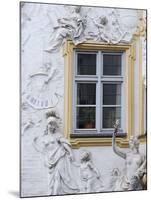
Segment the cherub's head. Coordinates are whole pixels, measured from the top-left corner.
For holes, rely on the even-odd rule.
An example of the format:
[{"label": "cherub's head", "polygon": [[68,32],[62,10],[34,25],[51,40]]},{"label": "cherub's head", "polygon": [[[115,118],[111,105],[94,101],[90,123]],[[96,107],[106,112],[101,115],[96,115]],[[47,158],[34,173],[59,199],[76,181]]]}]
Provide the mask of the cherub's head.
[{"label": "cherub's head", "polygon": [[108,20],[106,16],[102,15],[99,19],[100,19],[100,24],[103,24],[101,25],[106,26],[108,24]]},{"label": "cherub's head", "polygon": [[91,153],[88,151],[84,150],[81,154],[80,161],[83,162],[87,162],[91,160]]}]

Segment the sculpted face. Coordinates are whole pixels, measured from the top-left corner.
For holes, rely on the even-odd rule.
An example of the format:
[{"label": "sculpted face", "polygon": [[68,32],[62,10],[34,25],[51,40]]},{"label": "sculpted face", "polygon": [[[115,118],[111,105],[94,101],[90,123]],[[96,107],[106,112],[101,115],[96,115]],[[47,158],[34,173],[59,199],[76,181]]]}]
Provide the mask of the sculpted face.
[{"label": "sculpted face", "polygon": [[57,129],[57,125],[55,121],[50,121],[48,124],[48,129],[51,133],[55,133],[56,129]]},{"label": "sculpted face", "polygon": [[82,152],[80,159],[82,162],[85,161],[83,162],[88,161],[92,158],[90,158],[90,153],[86,151]]}]

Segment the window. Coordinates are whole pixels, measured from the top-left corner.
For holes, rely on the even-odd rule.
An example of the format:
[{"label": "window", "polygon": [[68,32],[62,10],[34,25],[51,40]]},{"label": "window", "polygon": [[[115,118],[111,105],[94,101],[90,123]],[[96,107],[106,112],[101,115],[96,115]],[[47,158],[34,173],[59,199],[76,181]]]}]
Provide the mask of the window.
[{"label": "window", "polygon": [[122,97],[122,93],[124,81],[124,77],[122,71],[124,66],[123,62],[124,56],[124,52],[120,52],[96,51],[87,51],[75,50],[74,54],[75,58],[73,84],[73,89],[74,93],[73,98],[73,105],[74,115],[73,119],[74,123],[74,133],[87,134],[111,134],[113,131],[113,125],[118,118],[120,124],[121,132],[123,132],[122,112],[123,106]]},{"label": "window", "polygon": [[117,142],[121,147],[127,147],[129,138],[134,132],[134,80],[134,73],[135,51],[136,43],[128,44],[118,44],[114,45],[110,44],[105,44],[91,41],[76,45],[75,46],[71,40],[67,40],[64,45],[63,54],[65,63],[64,64],[64,119],[63,123],[64,127],[64,135],[70,142],[73,148],[78,148],[81,146],[105,146],[112,145],[113,124],[117,118],[120,122],[120,127],[118,135]]}]

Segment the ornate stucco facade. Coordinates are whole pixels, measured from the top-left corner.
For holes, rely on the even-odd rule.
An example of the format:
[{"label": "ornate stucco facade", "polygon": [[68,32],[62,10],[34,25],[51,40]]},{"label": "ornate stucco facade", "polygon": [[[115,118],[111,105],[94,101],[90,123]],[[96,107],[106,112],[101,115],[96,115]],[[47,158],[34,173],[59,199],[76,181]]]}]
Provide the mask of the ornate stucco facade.
[{"label": "ornate stucco facade", "polygon": [[[112,137],[88,138],[71,138],[72,127],[72,102],[71,98],[72,94],[70,65],[72,65],[72,49],[77,48],[89,49],[92,47],[95,49],[119,49],[127,52],[126,63],[127,68],[126,87],[125,129],[127,134],[125,138],[117,138],[117,144],[121,147],[123,151],[128,152],[128,146],[131,136],[138,136],[140,143],[139,149],[142,157],[146,156],[146,120],[145,105],[146,85],[146,10],[140,10],[77,6],[57,5],[33,3],[21,3],[21,196],[33,196],[50,195],[86,192],[114,191],[112,182],[116,175],[118,176],[125,169],[125,161],[114,153],[112,146]],[[40,152],[35,146],[36,138],[43,137],[48,123],[45,116],[47,112],[52,110],[58,113],[58,117],[53,113],[53,118],[59,118],[57,122],[59,126],[59,140],[63,145],[64,149],[69,151],[68,146],[72,150],[74,159],[74,167],[80,167],[77,186],[81,189],[70,192],[54,193],[50,193],[50,178],[49,167],[45,167],[45,154]],[[91,182],[87,182],[87,187],[83,188],[80,181],[85,169],[89,171],[89,177],[93,176],[97,189],[91,189]],[[100,172],[101,181],[97,178]],[[88,157],[88,162],[85,161],[85,157]],[[61,157],[59,153],[58,159]],[[77,188],[74,184],[73,188]],[[51,140],[46,137],[46,140]],[[88,169],[91,164],[93,165]],[[66,159],[65,153],[64,158]]]}]

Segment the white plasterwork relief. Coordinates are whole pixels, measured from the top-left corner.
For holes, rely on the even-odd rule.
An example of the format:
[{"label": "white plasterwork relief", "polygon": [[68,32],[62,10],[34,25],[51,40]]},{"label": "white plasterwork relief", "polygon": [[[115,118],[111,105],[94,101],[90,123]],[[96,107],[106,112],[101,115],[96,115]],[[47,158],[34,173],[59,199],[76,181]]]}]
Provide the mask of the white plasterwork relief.
[{"label": "white plasterwork relief", "polygon": [[48,42],[49,44],[49,46],[45,48],[45,51],[50,52],[55,52],[63,44],[64,40],[64,39],[68,38],[70,39],[76,44],[83,42],[84,42],[84,31],[86,27],[86,16],[82,17],[81,14],[81,6],[75,6],[73,11],[74,12],[70,13],[70,16],[57,19],[58,25],[54,27],[53,28],[53,32]]},{"label": "white plasterwork relief", "polygon": [[25,133],[30,129],[35,128],[39,128],[41,124],[42,120],[42,118],[37,115],[37,111],[36,110],[32,110],[34,109],[28,104],[26,103],[28,102],[24,101],[21,106],[22,114],[22,118],[21,127],[22,127],[21,131],[21,135],[24,136]]},{"label": "white plasterwork relief", "polygon": [[[61,128],[63,117],[60,118],[55,112],[47,115],[47,127],[45,131],[45,120],[42,115],[50,108],[59,108],[59,113],[63,114],[63,94],[64,88],[63,84],[64,72],[64,62],[60,49],[66,38],[72,40],[76,45],[91,40],[101,42],[107,44],[128,43],[131,41],[133,30],[137,28],[133,22],[130,29],[128,22],[126,29],[121,21],[121,13],[118,9],[113,9],[108,12],[102,8],[96,8],[96,14],[93,18],[94,13],[93,8],[89,9],[85,7],[73,6],[61,7],[67,10],[59,13],[61,8],[57,9],[57,5],[51,8],[50,4],[42,9],[38,6],[35,11],[34,5],[24,16],[23,28],[22,50],[27,49],[24,53],[23,65],[25,73],[23,73],[24,85],[22,112],[22,135],[27,135],[30,142],[35,137],[32,148],[34,152],[33,156],[44,154],[46,171],[48,171],[49,185],[49,194],[53,195],[75,193],[86,193],[107,191],[128,190],[132,189],[136,190],[145,188],[146,162],[139,151],[138,142],[137,138],[132,138],[130,141],[129,153],[123,152],[128,157],[123,159],[122,164],[125,162],[125,171],[119,168],[113,168],[112,173],[109,172],[109,167],[105,167],[99,163],[103,160],[96,156],[91,155],[91,151],[85,151],[81,154],[79,163],[74,160],[73,151],[71,145],[63,136]],[[102,177],[102,169],[105,171],[107,179],[111,178],[109,185],[104,185],[104,180]],[[111,167],[116,158],[114,156],[110,155],[111,163]],[[132,151],[131,146],[135,146],[135,142],[137,145]],[[113,147],[115,151],[116,143],[113,143]],[[49,15],[46,19],[47,13],[49,10]],[[109,147],[101,147],[103,150]],[[41,189],[41,182],[38,187]],[[47,177],[43,180],[47,182]],[[125,16],[129,19],[130,16]],[[112,149],[108,151],[111,153]],[[26,174],[28,177],[28,170]],[[145,48],[145,42],[143,47]],[[107,154],[101,154],[106,156]],[[98,161],[98,163],[93,161]]]},{"label": "white plasterwork relief", "polygon": [[51,65],[51,63],[45,63],[38,71],[30,74],[29,78],[25,91],[25,96],[26,100],[30,106],[31,106],[35,109],[46,109],[56,107],[59,102],[59,101],[62,96],[60,93],[59,87],[61,86],[62,79],[59,72],[58,68]]},{"label": "white plasterwork relief", "polygon": [[115,174],[114,172],[114,177],[116,177],[116,180],[114,184],[113,190],[116,191],[122,191],[135,190],[139,190],[146,189],[147,182],[146,179],[146,160],[144,156],[143,157],[139,151],[139,141],[137,136],[132,136],[129,141],[129,151],[127,152],[122,151],[116,144],[116,135],[118,131],[119,121],[118,123],[118,119],[115,125],[115,130],[113,134],[112,144],[113,148],[113,151],[119,156],[125,160],[125,168],[121,173],[121,175],[117,170]]},{"label": "white plasterwork relief", "polygon": [[33,142],[33,144],[37,151],[43,153],[45,157],[45,165],[48,169],[49,173],[49,191],[50,195],[54,195],[72,193],[78,193],[79,191],[77,183],[75,178],[73,174],[73,163],[72,165],[73,156],[72,149],[70,144],[62,135],[59,130],[59,124],[58,122],[59,118],[55,111],[50,111],[46,114],[47,120],[47,127],[46,131],[44,135],[40,137],[36,137]]},{"label": "white plasterwork relief", "polygon": [[127,42],[123,40],[128,33],[126,31],[122,30],[122,25],[120,23],[119,17],[120,17],[116,9],[112,9],[114,10],[107,16],[103,15],[96,19],[93,19],[93,21],[95,25],[98,29],[99,34],[98,35],[96,39],[98,41],[103,41],[108,43],[115,44],[122,42]]},{"label": "white plasterwork relief", "polygon": [[[110,9],[113,10],[109,13],[102,15],[93,17],[89,17],[88,13],[86,9],[80,6],[76,6],[70,16],[65,17],[57,19],[57,21],[58,25],[54,27],[48,42],[50,44],[44,50],[50,53],[58,51],[59,49],[62,45],[65,39],[71,39],[74,43],[76,45],[80,43],[84,42],[90,39],[95,40],[99,42],[103,42],[112,44],[123,43],[128,43],[130,42],[132,38],[132,34],[130,30],[126,29],[123,27],[121,22],[120,21],[120,15],[117,9]],[[93,24],[92,30],[87,30],[90,23]],[[85,13],[85,15],[83,14],[82,13]],[[94,28],[95,32],[93,30]],[[82,12],[81,11],[82,8]]]},{"label": "white plasterwork relief", "polygon": [[21,34],[21,38],[22,52],[24,52],[24,47],[30,38],[31,36],[30,32],[29,32],[27,27],[28,25],[29,22],[30,24],[31,19],[30,15],[25,11],[26,4],[22,2],[21,5],[21,26],[22,30]]},{"label": "white plasterwork relief", "polygon": [[87,193],[95,192],[99,192],[103,191],[103,187],[102,180],[100,172],[95,166],[93,163],[92,158],[92,156],[90,152],[85,150],[81,153],[80,162],[80,182],[81,180],[80,192]]},{"label": "white plasterwork relief", "polygon": [[92,160],[92,156],[90,152],[86,150],[83,150],[80,157],[80,163],[77,163],[74,158],[71,146],[67,139],[64,138],[60,132],[59,128],[60,118],[57,113],[53,110],[46,112],[47,124],[46,130],[43,135],[34,138],[33,145],[38,152],[42,153],[45,157],[45,167],[47,167],[49,172],[49,191],[50,195],[66,194],[71,193],[83,193],[98,192],[103,191],[103,187],[101,175],[99,170],[94,165]]}]

